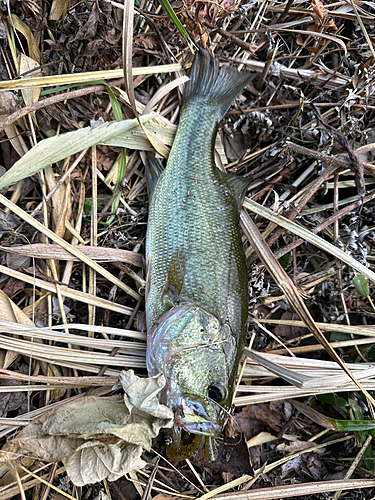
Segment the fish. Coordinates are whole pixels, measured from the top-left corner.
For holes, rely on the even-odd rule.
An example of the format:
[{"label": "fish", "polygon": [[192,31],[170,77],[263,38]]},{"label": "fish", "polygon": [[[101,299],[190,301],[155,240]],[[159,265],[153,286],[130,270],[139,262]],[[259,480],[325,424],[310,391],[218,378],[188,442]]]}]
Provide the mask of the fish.
[{"label": "fish", "polygon": [[218,59],[210,56],[208,51],[200,46],[195,55],[183,96],[179,124],[165,169],[161,169],[155,160],[150,160],[146,169],[146,178],[149,196],[149,210],[146,243],[146,313],[147,341],[146,362],[149,376],[165,375],[166,384],[160,400],[174,411],[174,427],[171,444],[166,447],[169,459],[182,460],[204,447],[204,458],[215,461],[217,454],[217,441],[230,414],[237,372],[247,333],[248,297],[248,277],[244,250],[239,227],[239,213],[250,181],[222,172],[214,163],[214,146],[219,124],[238,94],[252,79],[254,75],[241,72],[230,66],[219,66]]}]

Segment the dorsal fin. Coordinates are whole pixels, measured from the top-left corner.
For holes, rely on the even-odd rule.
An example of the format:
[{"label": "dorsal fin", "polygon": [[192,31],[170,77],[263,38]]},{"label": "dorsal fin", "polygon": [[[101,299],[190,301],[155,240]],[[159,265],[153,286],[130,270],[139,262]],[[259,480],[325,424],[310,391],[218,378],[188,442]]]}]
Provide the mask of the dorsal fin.
[{"label": "dorsal fin", "polygon": [[251,180],[236,175],[230,174],[224,174],[234,196],[237,204],[238,210],[240,211],[247,191]]}]

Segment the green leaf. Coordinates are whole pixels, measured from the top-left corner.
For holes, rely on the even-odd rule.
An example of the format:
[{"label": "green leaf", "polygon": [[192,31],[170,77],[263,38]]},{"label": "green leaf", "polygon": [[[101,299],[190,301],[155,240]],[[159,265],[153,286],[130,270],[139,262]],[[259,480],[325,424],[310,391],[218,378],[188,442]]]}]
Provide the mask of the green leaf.
[{"label": "green leaf", "polygon": [[331,394],[327,394],[317,395],[316,398],[319,401],[326,404],[329,404],[338,408],[345,413],[347,413],[347,407],[349,406],[346,400],[334,393],[329,393]]},{"label": "green leaf", "polygon": [[278,261],[283,268],[286,269],[290,261],[291,255],[289,251],[288,253],[278,259]]},{"label": "green leaf", "polygon": [[[122,111],[119,103],[115,95],[112,90],[108,85],[103,82],[106,86],[112,107],[113,112],[115,116],[116,121],[123,121],[123,116]],[[116,183],[114,191],[116,191],[120,183],[125,176],[126,170],[126,149],[122,147],[121,151],[119,164],[118,169],[118,174]],[[119,205],[121,194],[122,193],[118,193],[115,198],[111,205],[111,212],[116,212]],[[106,222],[100,223],[104,225],[109,225],[114,219],[116,215],[111,215]]]},{"label": "green leaf", "polygon": [[119,103],[115,95],[110,87],[104,82],[102,82],[106,87],[108,93],[112,108],[116,121],[120,121],[123,120],[123,114]]},{"label": "green leaf", "polygon": [[328,418],[333,424],[335,426],[335,430],[342,432],[352,432],[367,431],[375,429],[375,420],[337,420],[332,418]]},{"label": "green leaf", "polygon": [[[118,176],[114,190],[116,191],[120,183],[125,176],[126,170],[126,149],[122,147],[120,158],[118,169]],[[111,212],[116,212],[119,205],[120,200],[121,196],[121,191],[116,196],[111,205]],[[112,215],[104,222],[99,222],[104,225],[109,225],[114,219],[116,215]]]},{"label": "green leaf", "polygon": [[331,332],[330,337],[331,342],[349,341],[351,340],[360,338],[360,336],[355,334],[350,335],[350,334],[344,332],[336,331],[335,332]]},{"label": "green leaf", "polygon": [[368,297],[370,293],[369,286],[368,278],[362,274],[357,274],[352,280],[353,285],[354,285],[357,292],[357,293],[363,297]]},{"label": "green leaf", "polygon": [[15,54],[17,53],[15,40],[15,36],[13,28],[14,27],[10,24],[8,24],[9,30],[10,35],[13,48]]},{"label": "green leaf", "polygon": [[173,22],[186,42],[191,46],[192,42],[186,30],[181,23],[175,13],[168,0],[158,0],[160,4],[166,12]]},{"label": "green leaf", "polygon": [[364,410],[363,408],[357,400],[349,397],[348,402],[350,410],[351,411],[353,416],[353,420],[364,420]]},{"label": "green leaf", "polygon": [[[363,455],[364,458],[368,458],[373,459],[373,449],[371,443],[369,443]],[[374,466],[374,461],[372,460],[365,460],[365,465],[368,470],[372,471]]]},{"label": "green leaf", "polygon": [[[84,201],[84,205],[83,210],[85,215],[89,215],[91,211],[92,207],[92,199],[85,199]],[[102,207],[103,205],[103,203],[101,200],[97,200],[97,208],[99,212]]]},{"label": "green leaf", "polygon": [[[33,175],[42,170],[49,165],[92,146],[109,142],[113,139],[118,146],[118,141],[116,137],[128,138],[125,142],[131,147],[135,141],[133,134],[136,130],[140,131],[140,127],[137,119],[127,120],[117,122],[105,123],[95,128],[87,127],[63,134],[45,139],[39,142],[12,166],[0,179],[0,189],[16,183],[20,180]],[[142,122],[148,121],[155,115],[151,114],[139,117]]]}]

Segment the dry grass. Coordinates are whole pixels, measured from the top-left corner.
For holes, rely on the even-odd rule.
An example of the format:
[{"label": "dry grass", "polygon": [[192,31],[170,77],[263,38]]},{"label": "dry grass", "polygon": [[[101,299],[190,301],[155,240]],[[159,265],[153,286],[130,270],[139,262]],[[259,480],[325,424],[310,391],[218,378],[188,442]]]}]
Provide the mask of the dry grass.
[{"label": "dry grass", "polygon": [[[241,217],[249,269],[249,347],[245,352],[234,400],[239,427],[251,441],[242,417],[261,423],[263,404],[280,419],[280,428],[268,421],[251,436],[252,474],[232,472],[221,459],[219,472],[198,457],[187,464],[154,463],[165,444],[159,439],[146,457],[150,466],[126,477],[127,498],[189,498],[252,499],[305,497],[320,499],[325,492],[375,490],[374,472],[366,452],[371,446],[372,430],[360,435],[352,425],[346,434],[329,425],[326,418],[373,422],[375,418],[374,313],[366,299],[358,295],[350,281],[356,272],[365,275],[374,287],[374,172],[374,60],[373,5],[327,0],[249,3],[221,2],[175,2],[171,4],[196,42],[208,43],[217,56],[244,71],[257,71],[258,77],[229,111],[217,143],[218,161],[225,170],[252,179]],[[0,436],[4,439],[48,410],[91,393],[104,396],[117,389],[119,370],[131,368],[145,375],[145,343],[143,305],[145,279],[143,261],[147,208],[143,161],[145,151],[153,148],[166,158],[176,129],[184,74],[191,62],[191,53],[157,3],[141,1],[141,5],[85,1],[72,3],[68,16],[50,20],[50,6],[40,2],[19,2],[1,16],[7,43],[2,44],[0,94],[2,155],[0,161],[9,170],[1,187],[13,185],[0,194],[1,265],[0,316]],[[0,467],[0,500],[32,494],[33,499],[81,498],[76,488],[66,479],[64,468],[22,457]],[[93,120],[113,121],[116,102],[126,121],[112,124],[117,133],[101,137],[101,129],[83,130]],[[117,499],[124,498],[121,481],[87,489],[88,498],[95,498],[100,490]],[[319,399],[322,394],[341,395],[348,407],[339,407]],[[76,134],[65,140],[61,133],[80,130],[81,140],[75,143]],[[122,178],[121,148],[126,148],[126,172]],[[63,0],[53,2],[53,8],[70,6]],[[279,264],[277,259],[286,254],[290,261]],[[290,443],[295,441],[301,448],[293,453]],[[21,101],[11,103],[14,89]],[[123,30],[123,50],[118,48]]]}]

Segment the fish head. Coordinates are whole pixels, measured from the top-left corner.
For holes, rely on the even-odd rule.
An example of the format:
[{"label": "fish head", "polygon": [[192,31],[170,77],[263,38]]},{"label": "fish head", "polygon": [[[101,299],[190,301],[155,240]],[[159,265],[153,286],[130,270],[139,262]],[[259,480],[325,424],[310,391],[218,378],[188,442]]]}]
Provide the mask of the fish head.
[{"label": "fish head", "polygon": [[215,315],[193,304],[181,304],[167,312],[150,331],[147,355],[147,365],[150,376],[163,373],[166,379],[166,385],[162,394],[162,402],[173,409],[175,418],[175,430],[213,438],[219,437],[222,428],[227,418],[232,401],[236,354],[236,343],[228,325],[222,324]]}]

